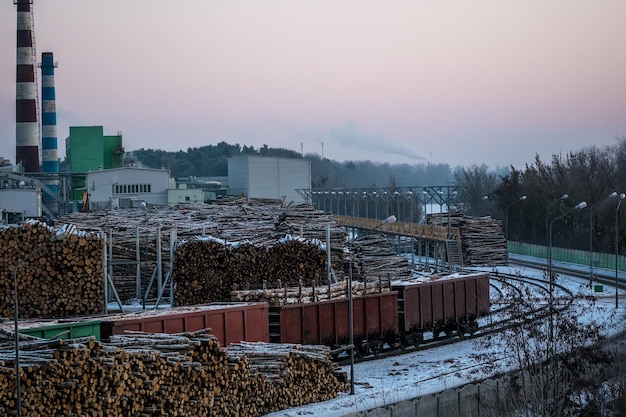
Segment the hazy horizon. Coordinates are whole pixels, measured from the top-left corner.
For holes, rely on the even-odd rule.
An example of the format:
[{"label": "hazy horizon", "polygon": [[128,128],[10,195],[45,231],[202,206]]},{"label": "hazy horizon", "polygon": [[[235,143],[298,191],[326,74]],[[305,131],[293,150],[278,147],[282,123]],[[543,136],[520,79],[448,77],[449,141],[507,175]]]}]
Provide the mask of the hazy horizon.
[{"label": "hazy horizon", "polygon": [[[492,168],[532,163],[536,153],[544,160],[592,145],[607,146],[626,134],[626,59],[622,45],[626,35],[626,2],[621,0],[504,2],[483,0],[468,3],[403,0],[391,3],[371,0],[296,2],[269,0],[262,2],[193,0],[182,4],[160,0],[109,1],[81,0],[33,1],[38,62],[43,51],[52,51],[57,62],[56,85],[59,155],[65,157],[64,141],[71,126],[103,125],[105,134],[122,133],[126,150],[148,148],[175,151],[224,142],[256,147],[267,146],[317,154],[336,161],[365,160],[394,163],[446,163],[453,167],[487,164]],[[0,50],[5,59],[0,61],[0,155],[15,161],[15,47],[16,7],[10,2],[0,3]]]}]

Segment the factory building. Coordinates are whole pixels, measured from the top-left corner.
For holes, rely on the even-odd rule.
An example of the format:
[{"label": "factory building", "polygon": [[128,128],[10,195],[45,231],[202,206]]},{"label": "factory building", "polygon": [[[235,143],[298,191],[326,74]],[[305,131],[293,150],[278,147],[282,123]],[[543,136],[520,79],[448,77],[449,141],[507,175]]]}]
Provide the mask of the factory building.
[{"label": "factory building", "polygon": [[282,199],[286,202],[304,203],[305,201],[295,189],[311,189],[311,164],[309,160],[293,158],[267,157],[252,155],[244,155],[228,158],[228,176],[230,195],[242,195],[247,198],[261,198]]},{"label": "factory building", "polygon": [[85,176],[86,180],[88,211],[140,207],[144,205],[166,205],[168,201],[168,190],[170,186],[170,172],[167,170],[130,167],[119,168],[87,172]]},{"label": "factory building", "polygon": [[[91,171],[103,170],[118,168],[122,167],[122,158],[124,151],[122,143],[122,135],[118,131],[118,135],[105,136],[103,130],[103,126],[74,126],[70,128],[70,135],[65,139],[67,171],[77,174],[81,174]],[[79,200],[83,199],[83,193],[86,188],[84,175],[73,175],[71,178],[72,200]]]},{"label": "factory building", "polygon": [[205,202],[205,194],[202,189],[187,188],[182,184],[177,184],[175,188],[171,188],[167,190],[167,205],[173,206],[179,204],[200,204]]},{"label": "factory building", "polygon": [[122,166],[122,158],[124,151],[122,144],[122,134],[105,136],[103,130],[103,126],[74,126],[69,129],[70,133],[66,140],[66,161],[68,165],[68,171],[76,173],[92,171],[100,169],[107,169],[118,168]]}]

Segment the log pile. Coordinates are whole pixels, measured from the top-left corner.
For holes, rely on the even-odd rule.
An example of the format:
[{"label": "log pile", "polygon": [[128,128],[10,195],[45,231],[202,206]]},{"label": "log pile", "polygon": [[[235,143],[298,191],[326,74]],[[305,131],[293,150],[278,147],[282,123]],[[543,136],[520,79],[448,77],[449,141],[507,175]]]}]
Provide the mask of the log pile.
[{"label": "log pile", "polygon": [[296,285],[303,280],[307,286],[314,282],[321,282],[325,274],[326,253],[319,242],[299,239],[284,239],[270,247],[258,246],[247,243],[233,245],[214,239],[199,238],[181,244],[176,251],[174,266],[175,298],[177,305],[191,305],[204,303],[230,301],[230,291],[236,287],[260,287],[264,285],[276,287],[283,283],[287,285]]},{"label": "log pile", "polygon": [[[244,244],[230,244],[214,239],[198,238],[180,245],[176,252],[174,267],[176,305],[190,305],[213,302],[234,301],[266,301],[273,305],[280,305],[314,301],[345,296],[347,292],[344,276],[339,276],[339,283],[329,283],[326,278],[326,255],[319,242],[299,239],[285,239],[267,248]],[[350,246],[354,252],[353,277],[353,294],[357,295],[387,290],[390,278],[401,279],[412,275],[408,260],[392,251],[387,239],[381,235],[369,235],[354,240]],[[344,266],[345,272],[349,274],[349,267]],[[323,283],[318,288],[316,283]]]},{"label": "log pile", "polygon": [[[348,290],[349,286],[347,280],[343,280],[339,282],[327,285],[319,286],[315,285],[307,286],[300,285],[296,287],[270,288],[246,289],[236,289],[232,291],[230,297],[232,301],[241,302],[267,302],[273,306],[314,302],[332,299],[348,297]],[[378,279],[369,281],[352,281],[352,292],[353,296],[385,292],[390,291],[390,281],[385,279]]]},{"label": "log pile", "polygon": [[[346,389],[346,375],[338,372],[326,348],[308,348],[293,346],[259,344],[239,347],[232,354],[224,350],[207,330],[197,332],[171,335],[134,332],[113,337],[110,343],[97,342],[91,338],[68,340],[45,340],[33,338],[20,344],[20,373],[23,416],[68,415],[111,416],[115,417],[163,415],[174,416],[258,416],[292,406],[334,398],[337,393]],[[15,370],[13,345],[12,341],[0,342],[0,414],[7,415],[14,413],[16,406]]]},{"label": "log pile", "polygon": [[337,365],[331,360],[330,348],[322,345],[308,345],[276,344],[241,342],[242,343],[229,345],[228,352],[231,358],[245,358],[249,364],[251,371],[265,378],[275,398],[274,410],[290,408],[316,402],[325,401],[336,397],[338,392],[346,391],[348,379],[346,373],[339,370]]},{"label": "log pile", "polygon": [[[252,199],[247,201],[241,199],[220,204],[181,205],[173,207],[154,207],[81,213],[70,213],[60,221],[71,222],[83,230],[100,230],[107,233],[112,246],[113,280],[122,300],[126,301],[135,297],[137,262],[141,265],[141,286],[145,291],[157,261],[157,231],[161,236],[161,257],[164,271],[168,269],[171,248],[170,233],[175,231],[177,239],[190,240],[197,236],[208,236],[228,242],[246,242],[253,247],[266,247],[274,245],[288,235],[301,237],[307,240],[326,241],[326,229],[330,229],[331,264],[335,270],[341,270],[343,263],[343,249],[345,245],[345,231],[337,224],[332,215],[303,204],[284,204],[279,200]],[[298,263],[294,275],[303,269]],[[236,256],[244,256],[243,252]]]},{"label": "log pile", "polygon": [[[135,299],[137,295],[137,275],[140,270],[141,289],[145,291],[156,267],[159,245],[164,274],[169,270],[168,262],[173,262],[176,305],[184,305],[231,300],[230,293],[235,285],[239,288],[277,287],[320,284],[327,285],[325,241],[327,228],[330,230],[331,264],[339,279],[349,271],[345,259],[346,234],[331,215],[304,205],[293,204],[285,206],[281,202],[261,200],[239,200],[221,204],[183,205],[175,207],[156,207],[71,214],[63,218],[85,230],[101,230],[107,232],[111,256],[110,261],[116,290],[123,302]],[[400,277],[411,274],[408,261],[395,255],[385,238],[369,236],[365,241],[355,240],[353,248],[359,260],[354,262],[354,280]],[[152,285],[152,291],[145,298],[155,297],[157,285]],[[379,244],[388,249],[376,248]],[[170,258],[173,252],[175,262]]]},{"label": "log pile", "polygon": [[[353,260],[352,271],[354,279],[387,278],[400,279],[412,276],[410,264],[407,258],[403,256],[398,256],[392,247],[387,236],[378,234],[366,234],[356,238],[350,243],[354,254]],[[348,267],[344,267],[344,271],[348,273],[349,264]]]},{"label": "log pile", "polygon": [[[36,317],[47,318],[97,314],[103,311],[103,267],[102,263],[103,241],[98,235],[81,232],[70,235],[62,240],[51,242],[51,238],[55,232],[53,228],[37,221],[27,221],[21,225],[0,229],[0,298],[7,300],[14,300],[13,275],[18,265],[17,274],[19,315],[22,319]],[[0,316],[9,317],[13,316],[13,302],[5,302],[0,305]]]},{"label": "log pile", "polygon": [[[461,213],[451,213],[449,217],[451,227],[456,227],[460,229],[464,263],[468,265],[507,265],[507,250],[505,237],[503,233],[502,222],[489,216],[479,217],[467,216]],[[429,223],[434,224],[440,224],[443,220],[443,225],[447,227],[448,221],[448,215],[444,214],[440,219],[439,214],[434,214],[429,216]]]}]

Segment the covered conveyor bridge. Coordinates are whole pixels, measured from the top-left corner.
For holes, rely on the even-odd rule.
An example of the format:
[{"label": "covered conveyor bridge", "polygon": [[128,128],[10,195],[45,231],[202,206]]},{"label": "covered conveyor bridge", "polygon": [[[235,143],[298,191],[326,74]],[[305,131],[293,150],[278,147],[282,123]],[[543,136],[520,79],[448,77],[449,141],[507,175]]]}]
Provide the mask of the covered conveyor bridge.
[{"label": "covered conveyor bridge", "polygon": [[452,270],[454,265],[459,265],[461,270],[463,266],[461,247],[461,240],[459,228],[401,222],[396,222],[382,223],[377,219],[372,219],[357,217],[335,215],[334,217],[341,226],[369,230],[375,230],[386,233],[439,243],[445,244],[447,260],[450,270]]}]

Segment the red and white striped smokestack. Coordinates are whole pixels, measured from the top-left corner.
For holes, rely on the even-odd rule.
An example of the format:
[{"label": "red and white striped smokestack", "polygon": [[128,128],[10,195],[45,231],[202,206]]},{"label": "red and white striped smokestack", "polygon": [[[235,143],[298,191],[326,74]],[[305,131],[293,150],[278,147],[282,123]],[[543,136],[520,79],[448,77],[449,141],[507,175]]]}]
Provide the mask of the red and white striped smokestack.
[{"label": "red and white striped smokestack", "polygon": [[37,90],[35,80],[35,54],[33,43],[32,28],[33,30],[31,7],[32,0],[13,0],[17,5],[17,53],[16,62],[17,66],[16,77],[16,163],[22,162],[25,172],[39,172],[39,133],[37,117]]}]

